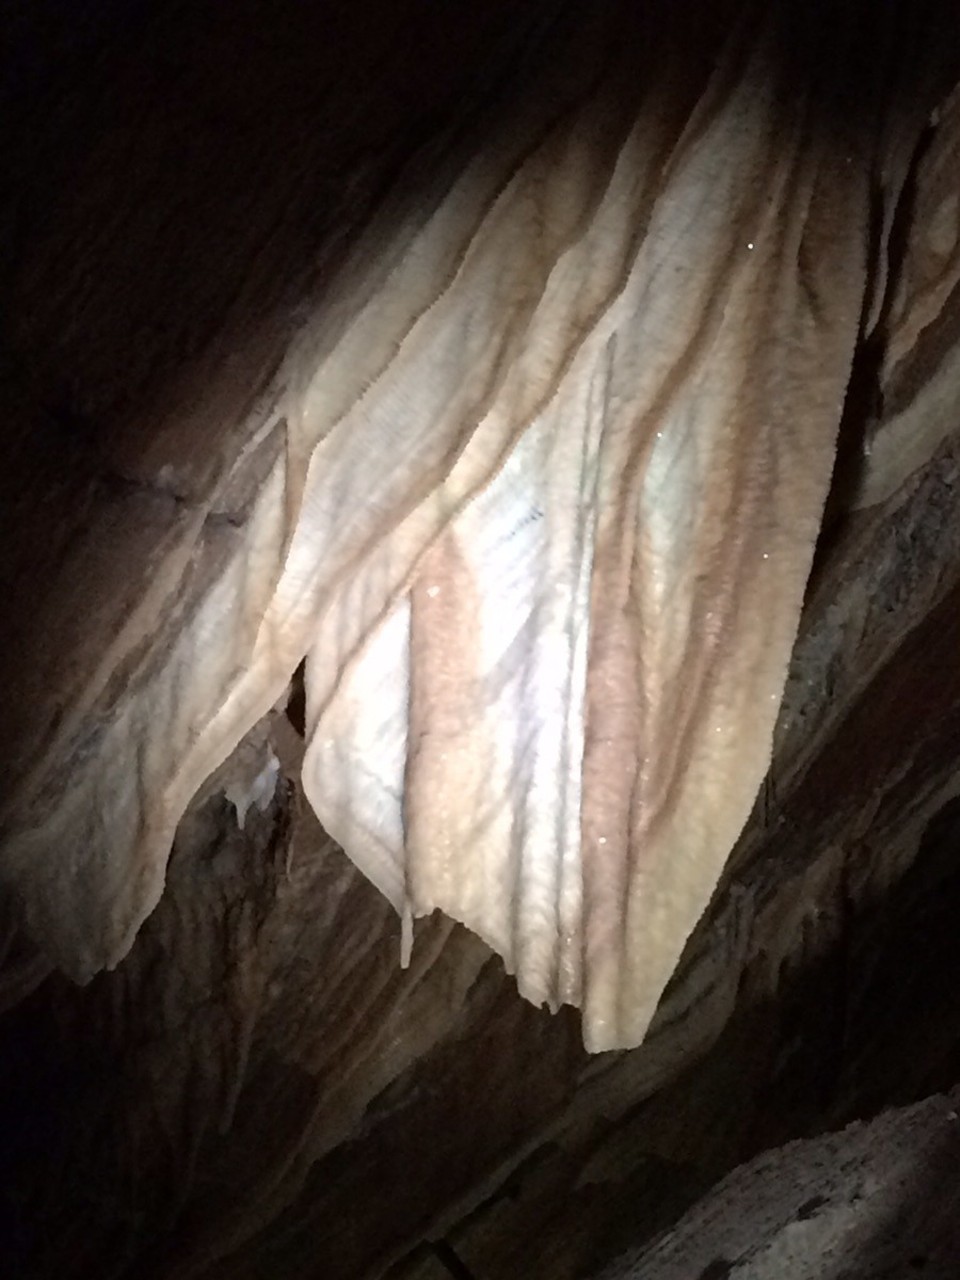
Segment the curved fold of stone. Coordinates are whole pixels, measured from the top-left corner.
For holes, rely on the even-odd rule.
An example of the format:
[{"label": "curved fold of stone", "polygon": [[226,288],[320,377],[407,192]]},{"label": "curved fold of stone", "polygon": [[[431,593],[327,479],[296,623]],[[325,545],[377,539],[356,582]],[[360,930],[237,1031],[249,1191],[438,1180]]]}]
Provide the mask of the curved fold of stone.
[{"label": "curved fold of stone", "polygon": [[[659,137],[643,115],[602,172],[590,174],[584,157],[596,155],[589,117],[527,157],[478,227],[447,290],[408,332],[384,381],[350,426],[358,446],[371,419],[384,438],[421,424],[459,450],[445,478],[341,589],[317,627],[307,666],[309,740],[304,786],[324,824],[400,911],[420,916],[438,907],[475,930],[502,956],[530,1001],[583,1004],[587,1045],[595,1050],[638,1043],[749,812],[764,772],[826,489],[859,315],[865,268],[860,180],[779,113],[754,65],[721,100],[709,92],[678,138]],[[307,492],[302,538],[329,504]],[[519,238],[529,240],[512,262],[503,252]],[[458,434],[466,420],[476,424],[462,448]],[[466,380],[480,371],[489,379],[477,390]],[[595,205],[587,222],[576,202]]]},{"label": "curved fold of stone", "polygon": [[826,492],[864,293],[868,159],[809,126],[810,102],[780,95],[763,40],[737,29],[696,100],[685,99],[670,59],[634,94],[599,92],[562,112],[545,105],[467,165],[431,210],[409,215],[341,310],[331,309],[290,359],[286,393],[224,483],[227,488],[256,455],[264,473],[226,569],[146,647],[131,644],[124,673],[66,726],[16,807],[2,866],[33,931],[60,965],[80,978],[120,959],[159,895],[176,825],[195,790],[279,697],[302,656],[307,655],[306,793],[331,835],[408,919],[439,908],[470,926],[501,954],[528,1000],[583,1005],[586,1044],[593,1051],[638,1043],[749,812],[769,761],[772,735]]},{"label": "curved fold of stone", "polygon": [[955,426],[957,401],[960,396],[960,348],[954,340],[960,308],[960,90],[960,85],[936,108],[913,175],[912,215],[898,277],[888,296],[885,349],[879,388],[883,411],[870,445],[856,499],[857,505],[865,508],[888,500],[910,475],[924,465]]}]

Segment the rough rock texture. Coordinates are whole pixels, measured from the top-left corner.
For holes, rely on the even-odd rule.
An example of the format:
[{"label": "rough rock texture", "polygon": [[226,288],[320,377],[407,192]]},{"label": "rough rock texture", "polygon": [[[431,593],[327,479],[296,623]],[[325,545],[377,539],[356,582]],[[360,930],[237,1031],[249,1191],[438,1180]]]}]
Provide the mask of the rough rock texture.
[{"label": "rough rock texture", "polygon": [[703,1280],[833,1280],[868,1276],[888,1280],[919,1275],[945,1280],[955,1276],[960,1258],[960,1089],[900,1111],[885,1112],[868,1124],[858,1123],[837,1134],[788,1144],[730,1175],[648,1251],[620,1261],[604,1273],[604,1280],[686,1280],[693,1275]]},{"label": "rough rock texture", "polygon": [[[419,927],[411,969],[400,971],[397,915],[323,832],[298,786],[305,698],[296,681],[195,797],[180,824],[158,902],[122,963],[79,989],[56,971],[5,901],[0,1044],[1,1262],[18,1277],[275,1277],[585,1277],[667,1225],[729,1169],[759,1151],[949,1087],[960,1074],[960,1006],[957,1001],[960,814],[960,418],[957,43],[953,5],[903,5],[895,41],[864,50],[897,140],[874,179],[871,288],[841,431],[841,454],[776,735],[775,761],[755,811],[639,1051],[587,1058],[574,1013],[534,1010],[477,937],[436,917]],[[448,7],[405,2],[372,17],[345,3],[303,7],[279,23],[272,6],[158,3],[106,6],[88,15],[44,0],[10,13],[13,56],[4,84],[4,313],[0,359],[5,445],[1,477],[4,805],[53,741],[82,763],[118,694],[144,678],[146,655],[169,652],[231,555],[283,444],[270,419],[269,388],[333,272],[383,209],[416,200],[483,136],[486,114],[541,64],[552,39],[577,44],[579,11],[552,2]],[[87,846],[67,827],[41,876],[99,904],[103,879],[82,877]],[[53,812],[69,777],[38,778],[37,812]],[[119,895],[142,900],[145,885],[123,865],[111,869]],[[57,926],[83,941],[88,928],[81,911]],[[711,11],[719,28],[741,7],[732,4]]]}]

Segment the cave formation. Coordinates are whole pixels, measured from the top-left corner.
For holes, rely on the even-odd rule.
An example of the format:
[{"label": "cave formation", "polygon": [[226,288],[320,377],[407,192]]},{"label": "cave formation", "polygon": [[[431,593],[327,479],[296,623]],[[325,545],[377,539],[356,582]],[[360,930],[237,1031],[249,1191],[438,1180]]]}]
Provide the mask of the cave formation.
[{"label": "cave formation", "polygon": [[957,998],[960,697],[960,15],[952,2],[747,0],[367,6],[112,0],[91,11],[39,0],[5,11],[1,472],[4,789],[0,797],[0,1206],[0,1272],[21,1277],[380,1277],[396,1280],[729,1276],[960,1275],[960,1002]]}]

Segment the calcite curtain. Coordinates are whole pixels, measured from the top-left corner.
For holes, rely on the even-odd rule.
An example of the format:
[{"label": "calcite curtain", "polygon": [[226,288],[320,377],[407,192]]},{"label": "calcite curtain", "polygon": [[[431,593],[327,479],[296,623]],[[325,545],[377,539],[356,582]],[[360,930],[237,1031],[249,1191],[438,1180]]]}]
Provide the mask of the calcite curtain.
[{"label": "calcite curtain", "polygon": [[[402,915],[404,954],[416,943],[414,920],[438,908],[477,931],[502,957],[528,1000],[582,1006],[586,1045],[595,1051],[638,1044],[751,809],[764,773],[831,473],[855,346],[885,314],[883,269],[897,205],[930,108],[901,92],[914,68],[906,5],[869,15],[877,47],[862,47],[869,5],[597,5],[572,38],[560,15],[542,37],[551,55],[524,67],[482,126],[455,130],[412,158],[405,178],[342,249],[260,405],[240,425],[206,498],[190,507],[112,642],[75,673],[63,713],[27,754],[4,811],[3,880],[49,958],[80,980],[121,959],[159,896],[176,827],[192,797],[254,724],[282,700],[295,669],[305,660],[306,736],[302,787],[323,824]],[[205,571],[202,550],[218,540],[216,571]]]}]

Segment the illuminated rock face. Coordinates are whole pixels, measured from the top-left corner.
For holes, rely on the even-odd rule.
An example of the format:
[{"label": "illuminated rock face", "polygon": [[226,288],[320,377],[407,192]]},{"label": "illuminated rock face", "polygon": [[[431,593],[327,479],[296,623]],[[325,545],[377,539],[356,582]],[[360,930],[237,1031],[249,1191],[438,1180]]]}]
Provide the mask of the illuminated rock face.
[{"label": "illuminated rock face", "polygon": [[939,1186],[933,1171],[956,1166],[958,1144],[955,1130],[960,1089],[951,1094],[934,1096],[910,1108],[886,1111],[867,1124],[854,1124],[841,1132],[789,1144],[763,1156],[728,1177],[650,1249],[603,1269],[602,1280],[676,1280],[685,1275],[727,1275],[733,1280],[811,1280],[832,1270],[852,1275],[910,1274],[919,1271],[948,1278],[955,1268],[960,1239],[954,1189]]},{"label": "illuminated rock face", "polygon": [[[583,1006],[585,1044],[595,1050],[637,1045],[749,814],[764,774],[831,472],[855,348],[882,320],[918,330],[956,274],[956,240],[944,163],[931,178],[931,282],[920,299],[884,300],[881,272],[909,159],[928,114],[849,81],[859,75],[854,27],[835,21],[830,56],[803,44],[812,34],[777,17],[706,23],[697,49],[677,40],[684,26],[655,7],[644,21],[606,5],[586,25],[579,59],[538,71],[483,133],[361,232],[269,383],[257,413],[235,424],[192,500],[172,463],[144,463],[155,498],[179,504],[147,585],[130,596],[106,646],[72,670],[56,724],[34,744],[8,805],[2,873],[43,951],[80,979],[120,960],[160,895],[175,830],[192,797],[283,693],[306,658],[305,793],[324,826],[402,915],[406,959],[416,918],[441,908],[497,950],[531,1002]],[[278,768],[268,761],[250,783],[265,801]],[[889,478],[864,481],[868,501]]]}]

